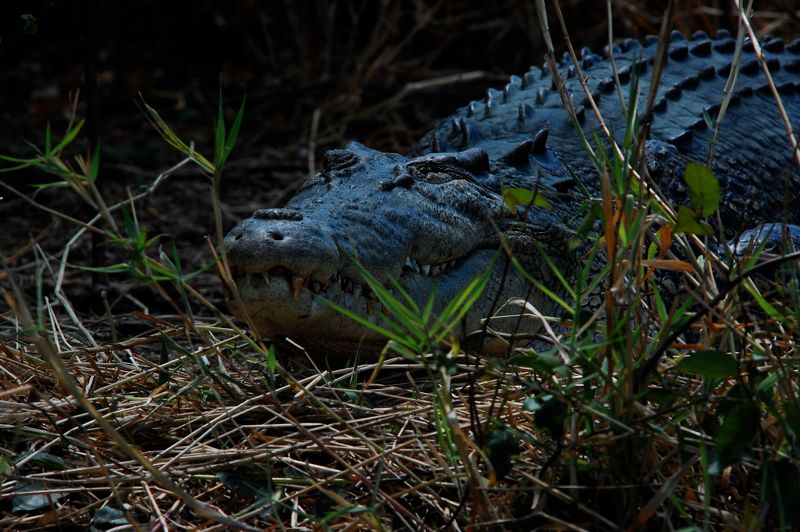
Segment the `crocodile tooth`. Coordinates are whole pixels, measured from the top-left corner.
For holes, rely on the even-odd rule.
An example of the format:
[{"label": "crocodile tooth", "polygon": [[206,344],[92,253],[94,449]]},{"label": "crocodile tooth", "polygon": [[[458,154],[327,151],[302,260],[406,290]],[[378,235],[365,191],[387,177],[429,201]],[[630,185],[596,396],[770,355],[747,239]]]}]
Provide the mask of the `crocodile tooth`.
[{"label": "crocodile tooth", "polygon": [[355,283],[354,283],[352,287],[353,291],[353,295],[356,297],[361,297],[362,293],[362,285]]},{"label": "crocodile tooth", "polygon": [[246,284],[250,285],[251,283],[252,285],[252,274],[249,272],[248,271],[245,275],[246,280]]},{"label": "crocodile tooth", "polygon": [[303,287],[305,280],[301,277],[293,276],[291,280],[291,289],[292,293],[295,298],[299,295]]},{"label": "crocodile tooth", "polygon": [[429,265],[422,265],[421,267],[423,275],[427,276],[430,274],[430,270],[431,266]]},{"label": "crocodile tooth", "polygon": [[267,285],[271,284],[270,283],[270,277],[268,273],[267,272],[263,272],[262,275],[262,277]]}]

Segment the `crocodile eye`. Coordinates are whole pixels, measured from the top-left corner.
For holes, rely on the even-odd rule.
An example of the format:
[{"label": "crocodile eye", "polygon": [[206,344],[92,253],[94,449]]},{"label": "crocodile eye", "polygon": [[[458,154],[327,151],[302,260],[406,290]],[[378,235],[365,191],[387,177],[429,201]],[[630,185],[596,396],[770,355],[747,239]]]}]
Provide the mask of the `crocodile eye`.
[{"label": "crocodile eye", "polygon": [[327,173],[332,171],[341,170],[353,166],[358,163],[359,159],[357,155],[350,150],[342,149],[327,150],[323,155],[323,171]]},{"label": "crocodile eye", "polygon": [[442,184],[450,181],[454,179],[453,175],[449,173],[440,171],[438,172],[429,172],[424,175],[423,181],[433,184]]}]

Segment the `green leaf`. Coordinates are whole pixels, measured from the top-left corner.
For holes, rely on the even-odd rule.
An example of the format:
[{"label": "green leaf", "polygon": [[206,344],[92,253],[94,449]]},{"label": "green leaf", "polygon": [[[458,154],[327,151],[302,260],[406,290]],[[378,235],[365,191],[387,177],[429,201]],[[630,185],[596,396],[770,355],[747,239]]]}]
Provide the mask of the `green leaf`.
[{"label": "green leaf", "polygon": [[720,187],[719,182],[709,167],[698,163],[689,163],[686,168],[684,178],[690,190],[690,198],[692,206],[696,213],[701,217],[706,217],[715,213],[719,207],[720,197]]},{"label": "green leaf", "polygon": [[237,139],[242,121],[245,107],[246,98],[243,98],[242,102],[235,118],[231,126],[225,146],[224,159],[226,161],[233,148]]},{"label": "green leaf", "polygon": [[739,461],[748,449],[758,430],[760,418],[760,410],[750,401],[746,400],[737,404],[728,410],[717,433],[716,446],[712,454],[712,459],[709,465],[709,474],[718,474],[726,467]]},{"label": "green leaf", "polygon": [[45,150],[44,152],[46,157],[49,157],[51,155],[52,137],[51,129],[49,120],[46,125],[45,138]]},{"label": "green leaf", "polygon": [[56,501],[67,495],[63,492],[52,491],[43,482],[23,480],[17,483],[12,502],[12,512],[24,512],[36,510],[50,506]]},{"label": "green leaf", "polygon": [[794,401],[790,399],[784,406],[786,423],[791,430],[794,433],[795,437],[800,436],[800,411]]},{"label": "green leaf", "polygon": [[521,450],[516,438],[505,428],[489,432],[485,437],[483,450],[490,461],[498,479],[503,479],[512,469],[512,457],[519,454]]},{"label": "green leaf", "polygon": [[713,228],[705,222],[701,221],[697,213],[685,206],[681,205],[678,208],[678,218],[673,232],[677,234],[683,233],[687,233],[699,235],[713,235]]},{"label": "green leaf", "polygon": [[787,321],[783,314],[764,297],[754,285],[751,279],[747,278],[743,284],[748,293],[753,297],[761,308],[763,310],[772,318],[781,323],[783,323]]},{"label": "green leaf", "polygon": [[525,354],[516,355],[509,360],[510,366],[528,367],[539,371],[547,375],[554,373],[564,376],[569,373],[569,369],[564,365],[562,360],[558,355],[553,352],[538,352],[531,349],[526,351]]},{"label": "green leaf", "polygon": [[124,512],[116,507],[108,506],[104,506],[97,510],[97,511],[92,518],[92,525],[126,525],[128,522]]},{"label": "green leaf", "polygon": [[[26,459],[27,462],[37,464],[48,470],[64,470],[74,467],[74,464],[67,461],[62,458],[52,454],[44,452],[30,451],[25,451],[16,457],[15,462],[19,463],[21,460]],[[26,458],[32,454],[35,455],[29,459]]]},{"label": "green leaf", "polygon": [[198,153],[181,139],[172,130],[155,109],[146,104],[142,98],[142,104],[146,117],[151,124],[169,145],[188,156],[199,166],[205,171],[210,174],[214,173],[215,169],[214,165],[204,157]]},{"label": "green leaf", "polygon": [[267,355],[268,355],[267,360],[267,365],[270,375],[274,375],[277,368],[277,360],[276,349],[274,344],[270,344]]},{"label": "green leaf", "polygon": [[224,115],[222,105],[221,96],[220,98],[218,108],[218,115],[215,125],[214,123],[215,141],[215,150],[214,165],[218,172],[224,160],[225,132]]},{"label": "green leaf", "polygon": [[89,178],[91,182],[95,182],[97,178],[99,172],[100,154],[100,141],[98,141],[93,153],[90,165],[89,172]]},{"label": "green leaf", "polygon": [[519,206],[527,207],[531,205],[551,210],[553,205],[545,198],[543,190],[535,191],[524,188],[505,188],[502,192],[506,205],[513,210]]},{"label": "green leaf", "polygon": [[769,502],[769,509],[775,513],[781,525],[780,529],[788,529],[785,525],[791,525],[792,529],[797,530],[800,525],[800,484],[797,480],[800,476],[800,471],[795,463],[786,457],[778,461],[768,461],[763,465],[762,474],[762,484],[765,495],[764,499]]},{"label": "green leaf", "polygon": [[563,436],[564,430],[564,421],[566,420],[568,412],[567,405],[551,395],[547,395],[540,398],[540,408],[534,413],[534,420],[535,424],[548,430],[555,441],[560,441]]},{"label": "green leaf", "polygon": [[713,350],[704,350],[695,352],[682,359],[676,367],[683,372],[695,374],[708,378],[732,378],[737,376],[739,371],[737,361],[729,354]]},{"label": "green leaf", "polygon": [[[54,155],[57,155],[74,140],[83,127],[85,120],[81,119],[77,124],[67,131],[64,138],[55,146],[52,151]],[[50,149],[46,147],[47,153],[50,153]]]}]

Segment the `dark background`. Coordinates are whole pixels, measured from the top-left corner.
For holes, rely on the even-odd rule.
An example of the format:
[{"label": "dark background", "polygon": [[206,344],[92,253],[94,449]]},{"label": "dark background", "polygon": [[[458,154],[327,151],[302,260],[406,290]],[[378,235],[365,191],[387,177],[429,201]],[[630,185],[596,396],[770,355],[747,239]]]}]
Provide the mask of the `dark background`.
[{"label": "dark background", "polygon": [[[321,150],[355,139],[376,148],[404,152],[439,119],[532,64],[542,64],[543,46],[533,0],[459,1],[281,0],[271,1],[28,1],[5,1],[0,8],[0,154],[30,154],[28,141],[42,146],[46,124],[51,123],[56,139],[62,135],[77,93],[77,118],[87,118],[88,125],[71,149],[84,154],[90,144],[101,140],[102,154],[99,186],[110,204],[126,196],[126,188],[145,184],[181,158],[151,128],[137,104],[140,94],[183,137],[211,156],[212,124],[220,96],[229,121],[246,95],[246,110],[238,144],[225,171],[222,190],[223,214],[226,229],[256,208],[281,205],[320,159]],[[152,197],[137,204],[141,222],[202,262],[209,254],[202,237],[212,232],[208,179],[194,168],[178,172]],[[31,262],[32,254],[16,252],[47,229],[47,237],[38,239],[44,250],[58,251],[75,229],[3,191],[0,203],[0,252],[13,256],[17,267]],[[573,43],[601,50],[607,39],[605,2],[597,0],[561,1]],[[687,35],[698,29],[714,34],[716,28],[736,28],[729,1],[681,0],[673,25]],[[612,18],[615,37],[656,34],[666,1],[614,1]],[[796,0],[760,1],[753,20],[758,31],[790,38],[800,34],[800,8]],[[91,214],[68,190],[37,194],[37,200],[85,220]],[[0,174],[23,192],[32,193],[31,183],[48,181],[41,173]],[[455,79],[432,88],[431,79],[470,73],[469,81]],[[557,44],[563,51],[562,34],[551,8],[550,24]]]}]

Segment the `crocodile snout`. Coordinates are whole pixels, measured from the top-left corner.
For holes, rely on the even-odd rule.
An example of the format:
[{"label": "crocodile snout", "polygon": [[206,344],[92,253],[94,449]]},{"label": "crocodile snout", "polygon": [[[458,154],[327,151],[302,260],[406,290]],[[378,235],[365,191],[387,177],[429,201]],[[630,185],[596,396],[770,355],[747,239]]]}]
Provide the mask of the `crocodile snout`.
[{"label": "crocodile snout", "polygon": [[312,279],[322,282],[329,280],[339,268],[340,257],[330,230],[315,223],[310,223],[299,211],[292,209],[263,209],[255,212],[253,216],[243,221],[231,230],[225,238],[225,246],[228,259],[235,270],[250,273],[267,273],[273,271],[285,270],[287,274],[305,279]]}]

